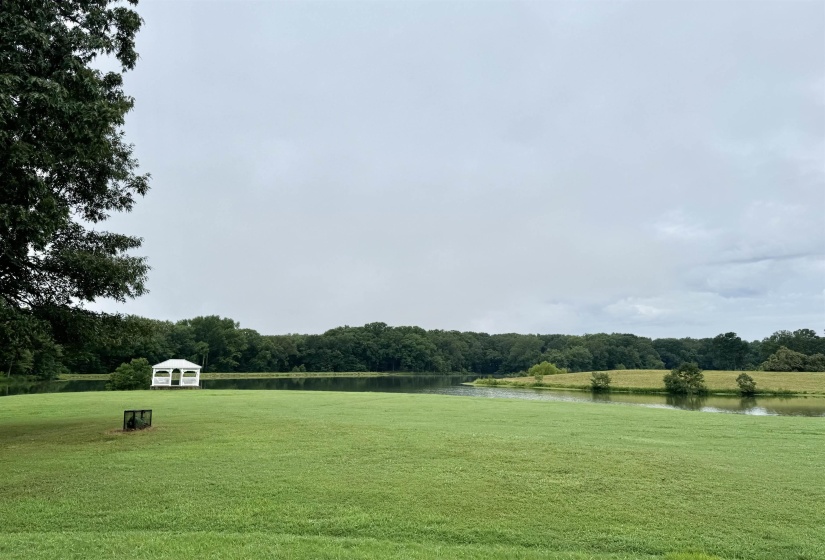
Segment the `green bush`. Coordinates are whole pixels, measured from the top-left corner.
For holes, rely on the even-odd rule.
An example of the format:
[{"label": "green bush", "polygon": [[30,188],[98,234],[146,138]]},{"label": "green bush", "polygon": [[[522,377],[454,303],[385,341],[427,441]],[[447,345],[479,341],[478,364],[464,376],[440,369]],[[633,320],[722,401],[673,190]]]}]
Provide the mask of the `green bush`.
[{"label": "green bush", "polygon": [[128,363],[121,364],[111,375],[109,381],[106,386],[106,390],[125,390],[148,389],[151,383],[152,370],[148,361],[144,358],[137,358]]},{"label": "green bush", "polygon": [[740,393],[741,395],[746,396],[755,394],[756,390],[756,383],[753,378],[746,373],[742,372],[737,378],[736,381],[739,387]]},{"label": "green bush", "polygon": [[478,385],[489,386],[496,386],[500,384],[499,380],[492,377],[487,377],[485,378],[477,379],[474,383]]},{"label": "green bush", "polygon": [[528,369],[527,374],[534,377],[537,382],[542,382],[544,375],[554,375],[562,373],[567,373],[567,370],[558,368],[553,364],[546,361],[534,365]]},{"label": "green bush", "polygon": [[777,351],[761,364],[763,371],[777,371],[782,372],[801,371],[805,371],[806,367],[806,355],[789,349],[782,345]]},{"label": "green bush", "polygon": [[591,388],[593,392],[606,392],[610,390],[611,378],[607,372],[597,372],[593,371],[591,375]]},{"label": "green bush", "polygon": [[664,376],[663,380],[668,393],[678,395],[703,394],[707,392],[702,372],[696,363],[683,363]]},{"label": "green bush", "polygon": [[819,353],[808,356],[806,360],[806,371],[813,372],[821,372],[825,371],[825,354]]},{"label": "green bush", "polygon": [[765,371],[775,371],[779,372],[804,371],[812,372],[825,371],[825,355],[820,353],[809,355],[791,350],[782,345],[777,351],[761,364],[761,369]]}]

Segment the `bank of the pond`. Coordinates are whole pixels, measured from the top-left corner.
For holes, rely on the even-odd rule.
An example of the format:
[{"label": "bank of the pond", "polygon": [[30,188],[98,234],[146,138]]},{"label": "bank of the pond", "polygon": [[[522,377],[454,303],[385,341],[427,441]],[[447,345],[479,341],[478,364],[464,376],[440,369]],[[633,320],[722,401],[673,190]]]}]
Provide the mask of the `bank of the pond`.
[{"label": "bank of the pond", "polygon": [[[284,378],[345,377],[379,377],[396,376],[401,377],[443,375],[447,376],[460,374],[456,373],[434,374],[428,373],[370,372],[232,372],[228,373],[218,372],[205,372],[200,374],[200,379],[210,380],[223,379],[261,379]],[[89,381],[108,380],[111,374],[63,374],[57,377],[57,381],[78,381],[85,380]],[[174,380],[179,379],[179,372],[172,375]]]},{"label": "bank of the pond", "polygon": [[[342,375],[325,373],[304,375],[230,374],[205,374],[200,383],[201,389],[212,390],[234,389],[253,390],[307,390],[361,392],[416,392],[428,389],[435,389],[453,386],[476,378],[465,375],[425,375],[421,374],[409,375],[396,374]],[[89,376],[69,380],[47,381],[29,381],[19,380],[15,383],[0,385],[0,396],[6,396],[35,393],[104,391],[107,383],[106,377],[100,378]]]},{"label": "bank of the pond", "polygon": [[[265,557],[314,558],[472,558],[657,559],[689,550],[720,558],[816,560],[825,557],[825,479],[819,459],[825,451],[825,431],[816,419],[694,414],[645,408],[449,397],[440,395],[285,391],[209,391],[203,390],[26,395],[4,398],[0,407],[0,495],[0,557],[11,560],[34,558],[124,558],[139,552],[140,558]],[[153,408],[155,428],[149,432],[117,434],[124,408]]]},{"label": "bank of the pond", "polygon": [[[755,380],[758,395],[825,395],[825,372],[776,372],[751,371],[745,372]],[[478,379],[474,383],[480,386],[494,386],[576,390],[590,390],[590,382],[591,372],[577,372],[544,377],[540,383],[532,377],[520,377],[497,379]],[[663,378],[669,372],[665,370],[613,370],[607,372],[611,379],[610,390],[617,392],[640,393],[665,393]],[[739,394],[736,378],[742,371],[706,371],[703,374],[710,394],[729,395]]]}]

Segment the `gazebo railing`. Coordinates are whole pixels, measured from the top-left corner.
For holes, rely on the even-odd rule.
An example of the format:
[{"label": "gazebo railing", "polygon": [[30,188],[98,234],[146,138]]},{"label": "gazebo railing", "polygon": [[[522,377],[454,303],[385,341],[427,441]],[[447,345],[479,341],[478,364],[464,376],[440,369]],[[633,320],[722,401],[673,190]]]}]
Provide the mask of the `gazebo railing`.
[{"label": "gazebo railing", "polygon": [[153,371],[152,382],[152,386],[172,386],[172,371]]},{"label": "gazebo railing", "polygon": [[182,371],[179,382],[179,386],[199,386],[199,372],[191,371]]}]

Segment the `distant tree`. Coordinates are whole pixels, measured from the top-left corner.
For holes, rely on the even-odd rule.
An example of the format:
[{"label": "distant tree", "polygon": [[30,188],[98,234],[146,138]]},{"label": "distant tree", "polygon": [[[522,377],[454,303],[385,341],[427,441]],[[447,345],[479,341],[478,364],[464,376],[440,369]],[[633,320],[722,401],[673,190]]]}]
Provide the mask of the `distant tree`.
[{"label": "distant tree", "polygon": [[783,346],[793,351],[808,355],[820,353],[825,354],[825,337],[819,336],[813,329],[799,329],[793,332],[786,330],[777,331],[770,336],[761,341],[760,349],[761,361],[766,360]]},{"label": "distant tree", "polygon": [[662,361],[650,339],[629,334],[606,334],[600,333],[580,336],[580,345],[584,346],[591,354],[592,358],[590,367],[597,370],[618,369],[617,365],[622,365],[628,369],[655,369],[663,367]]},{"label": "distant tree", "polygon": [[683,363],[664,376],[663,380],[667,391],[672,394],[702,394],[707,392],[702,372],[696,363]]},{"label": "distant tree", "polygon": [[656,350],[664,364],[665,368],[672,369],[685,362],[699,362],[698,349],[699,345],[697,340],[688,338],[678,339],[670,338],[668,339],[657,339],[652,342],[654,349]]},{"label": "distant tree", "polygon": [[756,383],[753,378],[742,371],[739,375],[736,380],[741,395],[746,396],[754,395],[756,391]]},{"label": "distant tree", "polygon": [[502,373],[507,373],[523,371],[531,365],[537,363],[541,356],[541,351],[543,342],[540,338],[534,335],[506,335],[512,342],[507,357],[502,367],[505,371]]},{"label": "distant tree", "polygon": [[805,371],[806,367],[806,357],[804,354],[791,350],[786,347],[782,346],[762,364],[763,371],[785,371],[783,372]]},{"label": "distant tree", "polygon": [[762,361],[761,356],[761,352],[762,342],[757,340],[749,342],[746,342],[748,348],[743,360],[742,369],[745,370],[757,370]]},{"label": "distant tree", "polygon": [[222,318],[218,316],[203,316],[178,322],[179,326],[185,329],[189,329],[194,340],[194,353],[188,359],[201,363],[205,371],[233,372],[238,370],[241,358],[247,348],[248,342],[247,336],[239,328],[239,324],[230,318]]},{"label": "distant tree", "polygon": [[819,353],[807,357],[806,362],[806,371],[815,372],[825,372],[825,354]]},{"label": "distant tree", "polygon": [[812,329],[803,328],[793,331],[794,345],[797,346],[796,350],[809,355],[817,353],[825,352],[825,337],[821,337]]},{"label": "distant tree", "polygon": [[457,331],[449,331],[436,330],[428,332],[428,336],[436,346],[438,353],[440,359],[444,365],[444,371],[456,372],[465,371],[469,368],[468,357],[478,351],[478,347],[473,348],[471,341],[465,334]]},{"label": "distant tree", "polygon": [[584,346],[579,345],[568,348],[563,352],[565,362],[564,366],[570,371],[578,372],[579,371],[586,371],[592,367],[592,354]]},{"label": "distant tree", "polygon": [[611,379],[607,372],[597,372],[593,371],[591,375],[591,388],[593,392],[605,392],[609,391],[610,387]]},{"label": "distant tree", "polygon": [[711,348],[713,357],[714,365],[717,369],[732,370],[741,369],[749,350],[749,345],[733,332],[729,332],[714,337],[711,343]]},{"label": "distant tree", "polygon": [[545,361],[554,364],[558,367],[563,368],[568,368],[567,355],[567,351],[562,349],[550,349],[542,354],[539,361]]},{"label": "distant tree", "polygon": [[121,364],[111,375],[109,381],[105,387],[109,390],[125,390],[148,389],[151,382],[152,370],[148,361],[144,358],[137,358],[128,363]]}]

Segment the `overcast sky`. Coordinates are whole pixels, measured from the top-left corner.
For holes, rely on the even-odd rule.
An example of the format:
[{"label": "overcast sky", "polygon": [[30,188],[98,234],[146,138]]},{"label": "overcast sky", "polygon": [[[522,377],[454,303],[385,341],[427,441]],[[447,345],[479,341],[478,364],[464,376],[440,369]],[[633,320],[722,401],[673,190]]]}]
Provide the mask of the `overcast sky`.
[{"label": "overcast sky", "polygon": [[140,0],[144,27],[138,36],[139,64],[125,82],[137,103],[124,128],[144,171],[152,173],[152,189],[131,214],[113,216],[105,228],[143,237],[151,270],[148,295],[124,305],[104,302],[96,308],[172,320],[218,313],[265,334],[322,332],[332,327],[377,321],[442,329],[534,333],[629,332],[653,337],[712,336],[729,330],[754,340],[780,329],[825,328],[825,3],[796,1],[452,2],[272,2]]}]

